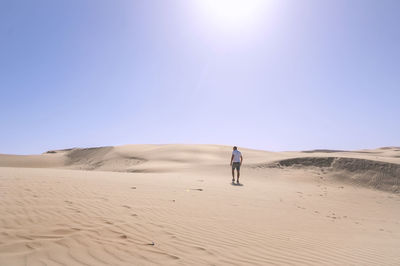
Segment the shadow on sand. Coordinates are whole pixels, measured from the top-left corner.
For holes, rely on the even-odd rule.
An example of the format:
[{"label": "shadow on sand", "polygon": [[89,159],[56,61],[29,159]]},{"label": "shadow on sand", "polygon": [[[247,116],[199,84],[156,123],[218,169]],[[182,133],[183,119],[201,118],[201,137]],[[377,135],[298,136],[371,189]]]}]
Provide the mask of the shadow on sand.
[{"label": "shadow on sand", "polygon": [[245,185],[241,183],[237,183],[231,182],[231,185],[234,186],[243,186]]}]

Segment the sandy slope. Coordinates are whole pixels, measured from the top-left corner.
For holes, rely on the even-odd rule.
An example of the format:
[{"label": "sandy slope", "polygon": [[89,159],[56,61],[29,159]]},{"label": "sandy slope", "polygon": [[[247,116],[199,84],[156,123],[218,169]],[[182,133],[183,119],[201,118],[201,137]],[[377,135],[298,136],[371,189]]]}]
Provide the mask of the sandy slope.
[{"label": "sandy slope", "polygon": [[241,149],[245,159],[242,171],[242,186],[230,185],[230,147],[211,145],[127,145],[127,146],[64,150],[30,156],[0,155],[0,265],[263,265],[400,265],[400,199],[399,194],[400,166],[400,149],[395,147],[351,152],[340,151],[272,152]]}]

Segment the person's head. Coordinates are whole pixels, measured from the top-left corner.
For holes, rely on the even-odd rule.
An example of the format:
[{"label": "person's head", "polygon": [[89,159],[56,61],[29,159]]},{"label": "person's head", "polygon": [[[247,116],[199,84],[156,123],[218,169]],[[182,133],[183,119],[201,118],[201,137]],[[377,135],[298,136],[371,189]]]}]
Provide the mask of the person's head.
[{"label": "person's head", "polygon": [[234,145],[233,150],[237,150],[237,146],[235,146]]}]

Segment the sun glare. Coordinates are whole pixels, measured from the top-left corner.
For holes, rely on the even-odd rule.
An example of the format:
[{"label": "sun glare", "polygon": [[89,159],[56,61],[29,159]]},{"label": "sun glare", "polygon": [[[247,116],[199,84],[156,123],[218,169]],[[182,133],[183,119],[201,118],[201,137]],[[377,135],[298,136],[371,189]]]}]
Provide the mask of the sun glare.
[{"label": "sun glare", "polygon": [[215,26],[222,27],[227,29],[232,28],[237,28],[246,27],[256,22],[262,18],[262,14],[265,9],[267,4],[271,0],[197,0],[197,7],[207,21],[211,23]]}]

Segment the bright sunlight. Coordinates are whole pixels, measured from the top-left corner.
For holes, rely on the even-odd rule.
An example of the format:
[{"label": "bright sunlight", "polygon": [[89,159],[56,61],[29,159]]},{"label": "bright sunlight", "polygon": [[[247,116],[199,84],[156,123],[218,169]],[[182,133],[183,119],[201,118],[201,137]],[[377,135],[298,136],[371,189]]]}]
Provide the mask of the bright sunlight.
[{"label": "bright sunlight", "polygon": [[253,23],[254,24],[262,18],[263,12],[267,7],[270,0],[197,0],[196,3],[196,7],[204,16],[208,22],[212,23],[213,26],[217,26],[226,29],[234,29],[246,27],[250,27]]}]

